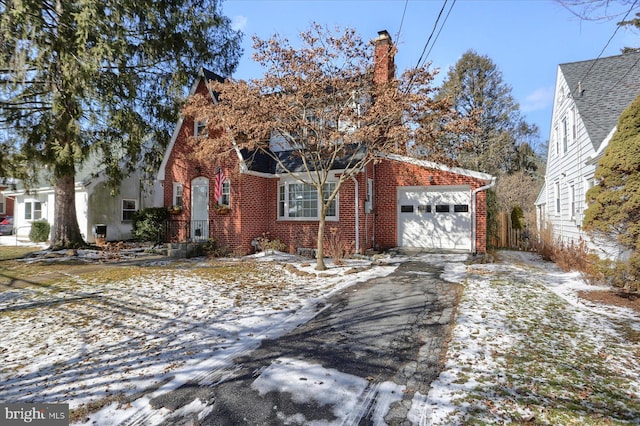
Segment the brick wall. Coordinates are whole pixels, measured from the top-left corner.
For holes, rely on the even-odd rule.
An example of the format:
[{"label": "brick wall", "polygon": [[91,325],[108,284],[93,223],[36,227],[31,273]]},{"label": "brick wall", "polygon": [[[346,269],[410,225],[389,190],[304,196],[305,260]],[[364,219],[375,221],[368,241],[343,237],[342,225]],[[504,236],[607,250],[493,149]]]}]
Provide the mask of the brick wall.
[{"label": "brick wall", "polygon": [[[427,169],[419,166],[392,160],[384,160],[375,165],[375,234],[376,240],[374,246],[378,249],[388,249],[397,246],[398,237],[397,208],[397,186],[465,185],[470,185],[472,190],[486,184],[481,180],[458,174],[432,169]],[[486,252],[486,195],[483,191],[477,194],[476,217],[476,250],[481,253]]]},{"label": "brick wall", "polygon": [[[270,202],[271,208],[269,216],[269,232],[273,238],[277,237],[285,243],[289,251],[293,253],[299,248],[303,247],[308,248],[315,248],[317,244],[318,221],[314,220],[306,221],[277,220],[277,193],[279,181],[278,179],[271,180],[272,190],[269,192],[273,195]],[[324,234],[326,243],[334,231],[342,240],[350,242],[355,241],[354,196],[354,183],[349,181],[342,185],[339,195],[339,221],[327,220]]]},{"label": "brick wall", "polygon": [[[300,247],[316,247],[318,221],[285,221],[277,219],[279,179],[240,174],[237,156],[233,153],[226,159],[218,163],[197,161],[192,155],[192,149],[187,140],[193,134],[194,122],[185,117],[167,164],[164,186],[164,206],[170,206],[173,201],[173,182],[183,183],[183,212],[174,219],[189,220],[191,216],[191,182],[198,177],[209,178],[210,204],[214,204],[214,188],[216,168],[220,166],[230,181],[230,213],[221,214],[210,208],[208,218],[212,221],[209,234],[228,250],[244,254],[252,252],[251,240],[268,232],[271,239],[278,238],[285,243],[289,251],[293,252]],[[355,199],[355,183],[350,180],[343,185],[339,195],[339,222],[326,221],[325,240],[335,231],[343,240],[356,242],[355,215],[357,207],[360,221],[358,229],[361,252],[369,248],[386,249],[397,246],[397,186],[462,185],[469,185],[473,189],[485,184],[480,180],[453,173],[423,168],[419,166],[392,160],[384,160],[374,165],[369,165],[364,173],[358,175],[358,200]],[[486,196],[483,191],[477,194],[476,217],[476,248],[478,252],[486,252]],[[367,195],[367,178],[374,178],[374,210],[372,214],[365,213],[365,203]],[[202,81],[197,90],[201,93],[208,93]]]}]

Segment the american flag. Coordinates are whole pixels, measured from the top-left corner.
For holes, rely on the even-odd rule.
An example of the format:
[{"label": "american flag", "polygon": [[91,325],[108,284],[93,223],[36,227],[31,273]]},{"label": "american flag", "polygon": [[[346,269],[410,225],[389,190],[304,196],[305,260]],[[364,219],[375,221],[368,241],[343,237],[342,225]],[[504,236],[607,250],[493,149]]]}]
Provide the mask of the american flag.
[{"label": "american flag", "polygon": [[223,194],[223,184],[226,179],[226,177],[223,171],[219,168],[218,167],[216,174],[214,193],[215,202],[219,204],[221,203]]}]

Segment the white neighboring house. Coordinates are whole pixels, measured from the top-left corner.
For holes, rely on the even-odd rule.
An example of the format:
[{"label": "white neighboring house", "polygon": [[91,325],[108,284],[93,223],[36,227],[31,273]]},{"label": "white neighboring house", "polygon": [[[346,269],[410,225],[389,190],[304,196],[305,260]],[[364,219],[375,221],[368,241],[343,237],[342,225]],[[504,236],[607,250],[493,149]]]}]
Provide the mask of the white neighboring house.
[{"label": "white neighboring house", "polygon": [[[118,194],[112,195],[107,185],[105,172],[94,173],[96,162],[88,161],[76,172],[75,195],[76,214],[80,230],[86,242],[95,242],[94,226],[99,224],[106,225],[106,239],[111,241],[128,240],[132,238],[132,223],[131,218],[134,211],[147,207],[162,206],[162,188],[152,180],[144,179],[143,172],[138,169],[122,181]],[[14,223],[17,239],[28,239],[32,221],[45,220],[53,227],[55,200],[54,187],[49,180],[43,175],[38,186],[31,188],[27,191],[21,183],[3,191],[4,196],[14,199]]]},{"label": "white neighboring house", "polygon": [[622,254],[613,241],[592,241],[582,228],[586,207],[586,191],[595,184],[594,175],[598,162],[615,131],[617,122],[621,114],[640,93],[640,53],[630,53],[621,55],[558,65],[545,180],[536,202],[538,224],[551,223],[554,238],[565,243],[587,241],[591,248],[610,258],[618,258]]}]

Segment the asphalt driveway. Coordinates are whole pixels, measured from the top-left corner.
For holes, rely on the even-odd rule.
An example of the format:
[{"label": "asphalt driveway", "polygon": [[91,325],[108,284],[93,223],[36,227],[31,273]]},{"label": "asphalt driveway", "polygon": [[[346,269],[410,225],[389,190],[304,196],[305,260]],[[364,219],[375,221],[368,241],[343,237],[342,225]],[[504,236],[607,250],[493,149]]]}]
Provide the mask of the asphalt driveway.
[{"label": "asphalt driveway", "polygon": [[[430,384],[442,369],[446,346],[453,324],[456,306],[462,287],[442,279],[445,262],[435,254],[433,263],[423,256],[401,263],[393,274],[350,287],[318,306],[319,312],[314,319],[277,339],[263,341],[260,347],[246,356],[236,359],[234,368],[206,375],[206,380],[192,381],[171,392],[158,396],[150,401],[154,409],[167,408],[175,414],[166,419],[165,424],[241,425],[307,424],[314,421],[329,423],[346,420],[348,424],[373,424],[373,419],[383,414],[386,424],[411,424],[410,414],[412,401],[417,393],[427,395]],[[346,380],[352,388],[360,389],[356,400],[341,400],[340,387]],[[204,402],[205,407],[193,412],[183,409],[197,400]],[[127,424],[144,424],[144,417],[130,418]],[[305,390],[301,391],[298,383],[302,384]]]}]

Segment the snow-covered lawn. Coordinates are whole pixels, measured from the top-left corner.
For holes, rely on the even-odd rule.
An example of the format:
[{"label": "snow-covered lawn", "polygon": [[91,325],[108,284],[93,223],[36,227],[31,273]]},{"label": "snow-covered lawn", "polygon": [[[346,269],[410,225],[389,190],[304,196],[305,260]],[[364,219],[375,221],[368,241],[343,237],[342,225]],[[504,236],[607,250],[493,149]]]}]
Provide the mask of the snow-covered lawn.
[{"label": "snow-covered lawn", "polygon": [[565,425],[640,424],[640,317],[631,310],[591,303],[577,297],[578,292],[593,290],[593,286],[587,286],[577,273],[564,273],[549,262],[542,262],[533,254],[502,251],[500,263],[468,266],[465,289],[448,353],[446,367],[432,387],[428,396],[414,400],[414,418],[428,420],[420,422],[433,425],[476,424],[508,424],[530,422],[537,424]]},{"label": "snow-covered lawn", "polygon": [[[333,267],[321,274],[316,274],[312,265],[297,261],[295,269],[285,268],[285,263],[259,260],[293,260],[286,256],[280,259],[272,256],[240,262],[210,261],[188,261],[162,262],[129,270],[130,279],[108,280],[110,271],[79,276],[70,273],[62,280],[53,284],[11,289],[0,293],[0,402],[67,402],[78,420],[85,418],[83,413],[112,402],[116,404],[137,393],[155,386],[167,391],[216,368],[228,367],[234,357],[259,345],[262,339],[281,335],[307,320],[315,313],[317,303],[332,293],[352,284],[392,272],[396,266],[367,267],[372,262],[353,260],[343,267]],[[106,425],[116,420],[111,416]],[[81,252],[81,257],[91,256]]]},{"label": "snow-covered lawn", "polygon": [[[332,267],[327,273],[315,274],[312,266],[295,262],[296,268],[285,268],[286,257],[277,262],[183,261],[157,264],[130,271],[132,278],[122,279],[69,275],[57,284],[0,291],[0,402],[68,402],[78,419],[100,425],[113,425],[139,411],[150,410],[148,397],[132,401],[144,391],[159,395],[190,380],[213,383],[221,378],[208,376],[214,370],[218,375],[231,370],[233,357],[258,346],[261,339],[277,337],[312,317],[321,299],[358,281],[393,272],[393,263],[354,271],[353,266],[370,266],[368,261],[352,261],[348,267]],[[590,289],[577,274],[563,272],[532,254],[502,252],[498,263],[464,265],[457,257],[421,255],[446,265],[443,279],[465,284],[444,369],[427,394],[415,396],[408,418],[419,425],[502,424],[529,422],[537,424],[640,424],[640,318],[633,311],[587,302],[577,297],[578,291]],[[264,392],[276,386],[295,391],[299,398],[319,399],[311,389],[330,375],[344,385],[331,391],[344,402],[356,400],[367,384],[358,378],[304,364],[299,360],[285,360],[265,370],[253,386]],[[375,416],[379,425],[394,397],[378,403]],[[170,414],[163,409],[146,418],[153,424],[165,421]],[[207,409],[203,401],[196,401],[180,410],[196,413]],[[395,388],[380,395],[399,395],[404,389]],[[299,380],[300,375],[287,372],[304,370],[306,381]],[[349,410],[337,410],[333,413],[343,413],[348,424]],[[409,259],[396,256],[393,262]],[[87,418],[83,411],[94,412]]]}]

